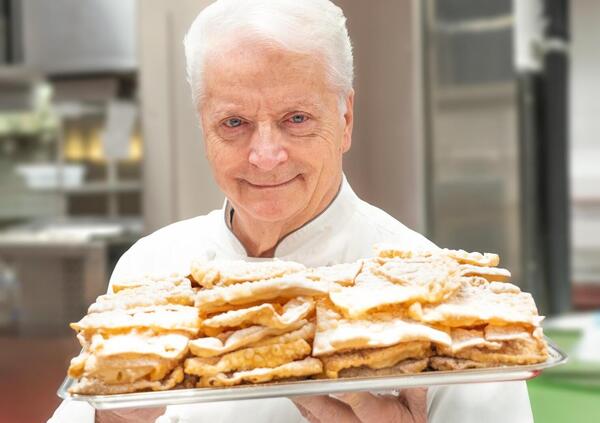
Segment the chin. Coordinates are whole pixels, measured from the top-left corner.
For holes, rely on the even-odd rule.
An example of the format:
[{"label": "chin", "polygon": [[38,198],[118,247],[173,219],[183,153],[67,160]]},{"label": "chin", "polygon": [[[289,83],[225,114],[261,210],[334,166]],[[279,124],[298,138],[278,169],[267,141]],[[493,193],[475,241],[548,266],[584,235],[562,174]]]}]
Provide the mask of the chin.
[{"label": "chin", "polygon": [[270,222],[276,222],[288,219],[295,215],[299,211],[295,208],[289,207],[281,207],[280,205],[271,203],[262,203],[253,205],[249,210],[254,218],[261,221]]}]

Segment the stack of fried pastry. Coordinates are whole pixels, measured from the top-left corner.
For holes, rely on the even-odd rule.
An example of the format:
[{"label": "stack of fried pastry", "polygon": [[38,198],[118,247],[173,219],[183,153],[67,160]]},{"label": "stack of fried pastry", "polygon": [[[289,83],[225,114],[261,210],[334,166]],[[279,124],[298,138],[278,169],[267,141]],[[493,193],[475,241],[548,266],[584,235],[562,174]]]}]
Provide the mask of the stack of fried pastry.
[{"label": "stack of fried pastry", "polygon": [[494,254],[483,254],[452,250],[443,250],[423,252],[405,251],[385,246],[379,248],[377,258],[366,260],[353,285],[330,293],[328,300],[319,304],[317,314],[317,329],[312,354],[322,360],[326,377],[369,375],[385,375],[421,371],[426,369],[447,370],[545,362],[547,355],[546,346],[540,326],[541,320],[532,297],[509,282],[510,274],[506,269],[498,268],[499,258]]},{"label": "stack of fried pastry", "polygon": [[78,338],[83,348],[79,356],[72,360],[68,372],[69,376],[78,378],[78,382],[69,390],[73,393],[84,394],[115,394],[146,390],[169,390],[184,381],[182,362],[189,350],[188,341],[199,334],[200,322],[197,310],[193,305],[194,293],[189,279],[175,276],[164,278],[143,278],[130,283],[113,285],[113,292],[99,297],[88,309],[88,314],[78,322],[70,324],[78,333]]},{"label": "stack of fried pastry", "polygon": [[203,331],[207,336],[190,341],[191,357],[185,361],[185,372],[198,377],[198,386],[230,386],[246,382],[257,383],[283,379],[307,377],[323,373],[321,361],[311,356],[312,344],[315,333],[315,303],[340,286],[351,284],[363,265],[358,263],[310,269],[296,263],[280,261],[257,262],[251,263],[240,261],[198,261],[192,265],[192,278],[204,288],[197,293],[195,304],[201,314]]},{"label": "stack of fried pastry", "polygon": [[113,285],[113,292],[98,298],[81,321],[71,325],[78,333],[84,351],[70,363],[69,375],[79,379],[70,392],[88,394],[104,394],[189,387],[219,387],[295,379],[381,376],[435,370],[451,370],[537,363],[546,360],[547,352],[540,325],[541,320],[531,296],[509,282],[510,272],[498,267],[499,256],[453,250],[407,251],[390,246],[379,246],[375,257],[348,264],[309,268],[297,263],[278,260],[253,262],[220,260],[192,262],[189,277],[147,278]]}]

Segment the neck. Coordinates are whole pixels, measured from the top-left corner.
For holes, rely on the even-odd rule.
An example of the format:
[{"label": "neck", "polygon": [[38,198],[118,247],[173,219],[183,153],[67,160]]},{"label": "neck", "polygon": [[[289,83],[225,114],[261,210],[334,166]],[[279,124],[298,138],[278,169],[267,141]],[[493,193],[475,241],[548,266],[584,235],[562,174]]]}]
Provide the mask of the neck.
[{"label": "neck", "polygon": [[329,206],[336,196],[340,188],[341,180],[341,175],[336,182],[321,198],[311,202],[308,207],[304,209],[298,214],[289,219],[275,222],[268,222],[257,220],[246,214],[240,209],[236,209],[232,221],[232,231],[244,247],[248,256],[252,257],[273,258],[278,242],[287,235],[301,227],[324,211]]}]

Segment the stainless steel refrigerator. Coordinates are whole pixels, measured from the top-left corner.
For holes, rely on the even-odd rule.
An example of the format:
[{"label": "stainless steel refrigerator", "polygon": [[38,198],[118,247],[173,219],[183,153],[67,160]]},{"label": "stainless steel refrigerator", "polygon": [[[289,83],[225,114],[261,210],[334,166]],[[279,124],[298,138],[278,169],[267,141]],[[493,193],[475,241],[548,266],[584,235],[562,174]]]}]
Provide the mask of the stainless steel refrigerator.
[{"label": "stainless steel refrigerator", "polygon": [[567,83],[568,62],[566,51],[568,37],[567,1],[501,0],[429,0],[423,3],[424,59],[426,98],[426,158],[427,226],[430,237],[439,244],[470,250],[496,251],[501,255],[503,265],[511,269],[515,282],[534,295],[542,313],[551,314],[566,311],[570,306],[569,248],[567,173],[568,156]]}]

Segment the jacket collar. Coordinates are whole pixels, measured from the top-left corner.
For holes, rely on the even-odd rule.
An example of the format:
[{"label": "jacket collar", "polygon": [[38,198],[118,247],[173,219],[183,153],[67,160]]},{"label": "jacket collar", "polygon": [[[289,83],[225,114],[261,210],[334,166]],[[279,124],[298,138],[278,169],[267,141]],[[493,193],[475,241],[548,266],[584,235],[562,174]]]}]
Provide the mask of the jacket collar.
[{"label": "jacket collar", "polygon": [[[324,228],[339,225],[351,215],[354,211],[358,198],[350,186],[345,175],[342,175],[342,180],[339,191],[336,196],[326,209],[297,229],[283,237],[276,246],[274,255],[275,257],[288,256],[293,253],[299,253],[305,243]],[[221,231],[229,248],[238,256],[248,258],[247,254],[244,247],[232,231],[231,226],[231,217],[234,211],[228,199],[225,199],[222,209],[223,217],[220,224],[222,226]]]}]

